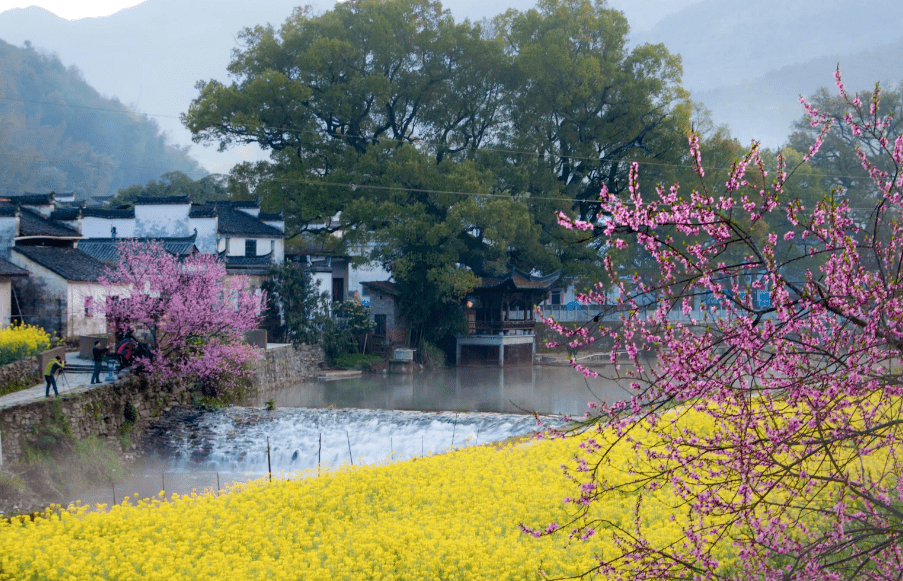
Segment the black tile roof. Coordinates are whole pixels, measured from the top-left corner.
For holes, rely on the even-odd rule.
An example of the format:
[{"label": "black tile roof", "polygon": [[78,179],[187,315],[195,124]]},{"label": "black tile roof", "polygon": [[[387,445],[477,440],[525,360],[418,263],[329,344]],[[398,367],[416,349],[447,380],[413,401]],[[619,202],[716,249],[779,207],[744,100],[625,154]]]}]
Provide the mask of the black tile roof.
[{"label": "black tile roof", "polygon": [[217,216],[217,210],[215,206],[207,205],[192,205],[192,206],[189,212],[189,218],[211,218]]},{"label": "black tile roof", "polygon": [[262,221],[284,221],[284,212],[274,213],[265,213],[261,212],[258,216],[258,219]]},{"label": "black tile roof", "polygon": [[560,270],[546,276],[536,276],[522,271],[516,268],[511,268],[510,272],[506,275],[495,277],[481,277],[481,283],[474,289],[491,289],[505,286],[516,289],[523,290],[529,289],[534,290],[544,290],[550,288],[560,278]]},{"label": "black tile roof", "polygon": [[250,265],[269,264],[272,259],[272,252],[265,255],[247,256],[233,256],[223,255],[221,252],[220,257],[225,259],[227,267],[243,265]]},{"label": "black tile roof", "polygon": [[222,234],[241,235],[251,237],[281,237],[285,234],[280,230],[274,227],[264,223],[255,217],[249,215],[243,211],[224,206],[218,206],[218,212],[219,216],[218,223],[218,231]]},{"label": "black tile roof", "polygon": [[68,226],[45,218],[38,213],[26,208],[20,208],[19,232],[19,236],[76,237],[80,236],[78,231]]},{"label": "black tile roof", "polygon": [[401,292],[397,284],[390,281],[362,281],[360,284],[371,289],[383,292],[392,296],[399,296]]},{"label": "black tile roof", "polygon": [[121,219],[131,219],[135,217],[134,210],[132,209],[114,209],[92,208],[86,208],[82,211],[82,215],[86,217],[94,217],[112,219],[118,218]]},{"label": "black tile roof", "polygon": [[0,202],[0,217],[14,217],[18,209],[16,205],[8,203],[4,203]]},{"label": "black tile roof", "polygon": [[28,271],[19,267],[4,259],[0,257],[0,276],[8,277],[11,276],[28,276]]},{"label": "black tile roof", "polygon": [[135,205],[149,205],[172,204],[186,204],[190,203],[190,198],[187,196],[174,196],[162,197],[140,196],[134,201]]},{"label": "black tile roof", "polygon": [[50,213],[50,220],[61,220],[66,221],[77,220],[79,216],[79,212],[80,208],[74,207],[59,207]]},{"label": "black tile roof", "polygon": [[54,203],[54,194],[52,193],[43,194],[26,192],[26,193],[22,195],[10,196],[10,200],[14,203],[22,205],[48,205]]},{"label": "black tile roof", "polygon": [[196,234],[188,237],[168,238],[85,238],[78,241],[78,248],[101,262],[112,265],[117,264],[119,260],[118,243],[125,241],[135,241],[144,243],[157,242],[161,244],[166,252],[179,257],[183,257],[198,251],[195,246]]},{"label": "black tile roof", "polygon": [[216,201],[208,202],[208,204],[214,204],[220,206],[226,206],[234,208],[259,208],[261,200],[259,198],[255,200],[242,200],[220,201]]},{"label": "black tile roof", "polygon": [[108,270],[105,264],[79,249],[66,247],[34,246],[17,246],[12,248],[13,251],[44,267],[69,281],[84,282],[95,282],[104,272]]}]

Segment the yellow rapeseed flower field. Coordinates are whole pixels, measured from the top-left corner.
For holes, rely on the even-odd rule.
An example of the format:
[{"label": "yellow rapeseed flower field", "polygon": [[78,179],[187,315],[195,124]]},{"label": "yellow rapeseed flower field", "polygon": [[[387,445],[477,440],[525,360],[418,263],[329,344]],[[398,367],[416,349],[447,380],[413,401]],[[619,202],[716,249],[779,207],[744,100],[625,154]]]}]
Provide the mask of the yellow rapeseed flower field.
[{"label": "yellow rapeseed flower field", "polygon": [[48,333],[38,326],[13,324],[0,330],[0,365],[6,364],[22,358],[34,355],[48,349],[51,343],[51,339]]},{"label": "yellow rapeseed flower field", "polygon": [[[342,467],[318,477],[253,482],[218,496],[209,493],[90,510],[85,507],[48,510],[46,519],[0,525],[0,580],[122,580],[139,579],[320,580],[537,580],[540,568],[552,577],[578,573],[594,565],[594,555],[614,550],[603,534],[588,542],[569,543],[567,533],[535,538],[520,531],[519,523],[542,527],[555,521],[565,527],[575,508],[562,500],[574,494],[573,486],[561,474],[561,462],[573,456],[578,439],[530,442],[502,447],[472,447],[437,456],[356,468]],[[681,531],[667,517],[668,512],[653,499],[645,502],[644,511],[661,518],[661,534],[677,539]],[[633,523],[634,498],[625,498],[623,504],[612,502],[605,507],[606,518]]]},{"label": "yellow rapeseed flower field", "polygon": [[[611,431],[591,431],[579,437],[494,446],[470,447],[440,455],[354,468],[343,466],[318,476],[314,471],[299,479],[258,480],[217,495],[207,493],[112,506],[52,508],[34,522],[26,519],[0,524],[0,581],[53,580],[246,580],[413,581],[536,580],[542,572],[553,578],[585,573],[599,561],[619,556],[610,532],[600,530],[587,542],[569,541],[569,525],[577,508],[562,499],[579,495],[578,485],[562,477],[562,464],[574,471],[580,444],[592,438],[605,449],[612,440]],[[667,485],[644,494],[639,515],[635,514],[638,496],[627,487],[623,493],[610,492],[590,507],[589,519],[600,519],[629,532],[639,525],[651,546],[663,547],[682,542],[685,511]],[[633,445],[654,446],[661,435],[645,427],[634,432],[634,444],[619,440],[599,469],[609,486],[632,481],[642,461]],[[663,414],[665,431],[691,427],[699,434],[714,430],[710,415],[684,408]],[[728,539],[717,543],[714,554],[723,568],[734,566],[736,549]],[[555,522],[563,528],[557,534],[535,538],[520,531],[519,523],[538,529]]]}]

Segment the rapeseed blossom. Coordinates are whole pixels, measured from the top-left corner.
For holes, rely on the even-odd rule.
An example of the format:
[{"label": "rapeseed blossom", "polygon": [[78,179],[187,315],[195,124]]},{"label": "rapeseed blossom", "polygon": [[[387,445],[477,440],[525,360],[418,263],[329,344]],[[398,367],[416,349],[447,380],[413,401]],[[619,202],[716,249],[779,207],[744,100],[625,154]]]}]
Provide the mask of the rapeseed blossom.
[{"label": "rapeseed blossom", "polygon": [[20,324],[13,324],[0,330],[0,366],[27,357],[35,355],[49,348],[51,343],[50,335],[40,327]]},{"label": "rapeseed blossom", "polygon": [[[111,506],[51,508],[37,521],[0,525],[0,580],[75,579],[236,579],[372,580],[475,579],[510,580],[537,579],[541,570],[554,577],[586,570],[605,543],[570,543],[566,534],[537,538],[522,533],[519,522],[568,522],[576,508],[562,501],[573,490],[561,473],[561,458],[573,457],[576,440],[535,441],[502,447],[471,447],[446,454],[381,465],[352,468],[343,466],[319,476],[291,480],[257,481],[237,486],[227,493],[180,496]],[[626,523],[633,520],[632,502],[612,509],[611,516],[621,510]]]},{"label": "rapeseed blossom", "polygon": [[[50,507],[43,518],[0,524],[0,581],[51,579],[93,580],[170,579],[291,580],[523,580],[576,575],[620,554],[612,532],[642,530],[650,546],[665,546],[686,541],[685,507],[675,506],[675,491],[666,486],[642,492],[632,484],[643,461],[635,446],[656,446],[654,433],[641,429],[630,439],[617,439],[612,430],[592,430],[572,438],[535,440],[498,447],[471,447],[440,455],[360,467],[341,466],[317,476],[315,469],[299,479],[263,479],[236,485],[226,492],[178,495],[108,506]],[[586,464],[586,452],[614,445],[602,469],[612,490],[600,501],[581,506],[584,481],[566,478],[561,469],[575,477]],[[662,422],[704,433],[714,429],[710,416],[695,410],[662,414]],[[724,542],[714,552],[726,572],[737,566],[736,547]],[[582,542],[588,520],[600,525]],[[539,537],[526,533],[538,526]]]}]

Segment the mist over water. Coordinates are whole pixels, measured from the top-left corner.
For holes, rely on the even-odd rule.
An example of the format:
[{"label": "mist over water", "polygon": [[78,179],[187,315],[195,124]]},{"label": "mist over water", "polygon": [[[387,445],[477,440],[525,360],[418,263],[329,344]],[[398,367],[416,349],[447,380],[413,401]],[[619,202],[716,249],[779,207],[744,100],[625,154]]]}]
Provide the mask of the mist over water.
[{"label": "mist over water", "polygon": [[359,378],[325,382],[301,383],[288,389],[262,393],[255,399],[245,403],[251,407],[262,407],[272,398],[278,408],[323,408],[328,407],[393,410],[519,413],[555,415],[568,414],[582,414],[590,401],[612,402],[629,398],[628,381],[620,385],[611,380],[589,379],[569,367],[538,365],[534,366],[492,367],[464,367],[417,371],[407,375],[365,375]]},{"label": "mist over water", "polygon": [[[138,498],[190,493],[193,489],[214,491],[227,488],[230,484],[266,476],[271,469],[274,478],[299,478],[305,470],[334,467],[352,463],[356,466],[403,460],[530,434],[539,429],[534,412],[545,423],[558,423],[562,414],[583,415],[590,401],[615,401],[629,397],[628,391],[612,380],[588,379],[568,367],[546,366],[515,367],[461,367],[399,375],[367,375],[353,379],[299,383],[288,388],[262,393],[244,405],[208,412],[173,413],[160,431],[161,451],[157,457],[145,459],[126,480],[79,495],[78,500],[92,504],[112,502],[137,493]],[[276,405],[274,412],[263,409],[269,399]]]}]

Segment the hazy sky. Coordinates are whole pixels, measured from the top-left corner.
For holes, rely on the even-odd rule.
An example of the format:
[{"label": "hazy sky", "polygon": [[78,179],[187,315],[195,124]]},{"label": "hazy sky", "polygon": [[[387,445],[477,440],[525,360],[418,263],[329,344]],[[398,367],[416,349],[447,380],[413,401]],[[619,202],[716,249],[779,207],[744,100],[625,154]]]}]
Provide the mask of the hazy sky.
[{"label": "hazy sky", "polygon": [[[89,17],[107,16],[119,10],[139,4],[144,0],[0,0],[0,12],[15,8],[23,8],[34,5],[42,7],[65,19],[72,20]],[[641,2],[630,0],[609,0],[609,5],[623,11],[634,28],[646,28],[667,13],[675,11],[697,0],[645,0]],[[528,0],[524,3],[527,8],[536,3],[532,0]],[[299,5],[306,3],[302,0],[298,0]],[[492,1],[487,4],[491,7]],[[482,2],[473,4],[486,4]]]},{"label": "hazy sky", "polygon": [[105,16],[125,8],[138,4],[143,0],[40,0],[36,2],[27,0],[0,0],[0,12],[15,8],[23,8],[34,5],[42,7],[65,19],[74,20],[79,18]]}]

